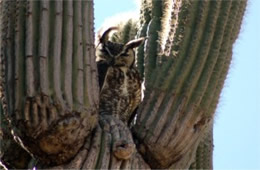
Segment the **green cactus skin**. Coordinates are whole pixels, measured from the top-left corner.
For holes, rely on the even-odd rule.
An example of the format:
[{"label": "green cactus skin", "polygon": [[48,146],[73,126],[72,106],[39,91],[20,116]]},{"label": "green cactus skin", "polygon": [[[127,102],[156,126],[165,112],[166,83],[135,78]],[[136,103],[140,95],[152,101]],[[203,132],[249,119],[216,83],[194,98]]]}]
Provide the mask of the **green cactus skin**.
[{"label": "green cactus skin", "polygon": [[117,29],[116,32],[115,32],[111,35],[110,40],[113,42],[122,43],[120,44],[125,44],[129,41],[135,39],[137,32],[137,21],[134,20],[134,19],[130,19],[126,22],[119,23],[116,25]]},{"label": "green cactus skin", "polygon": [[[143,0],[142,2],[140,14],[140,28],[137,34],[138,37],[147,37],[147,31],[148,25],[151,19],[151,0]],[[144,44],[137,49],[137,67],[142,78],[144,77],[144,63],[145,53]]]},{"label": "green cactus skin", "polygon": [[123,29],[122,29],[123,31],[121,36],[119,37],[123,37],[122,38],[121,42],[124,44],[125,44],[129,41],[127,40],[134,39],[134,37],[136,34],[136,29],[135,31],[136,26],[134,22],[135,21],[129,20],[125,25]]},{"label": "green cactus skin", "polygon": [[213,169],[213,156],[212,158],[213,152],[213,147],[214,149],[213,140],[213,126],[211,126],[209,132],[207,132],[201,141],[197,148],[196,153],[195,160],[191,165],[189,169]]},{"label": "green cactus skin", "polygon": [[[173,168],[184,168],[186,167],[176,167],[182,160],[180,156],[183,155],[196,146],[212,121],[221,90],[227,73],[226,67],[231,59],[230,53],[235,39],[239,31],[229,32],[234,28],[239,30],[246,3],[246,1],[182,1],[181,11],[179,14],[179,20],[172,45],[172,52],[169,57],[163,56],[163,63],[155,68],[153,63],[151,64],[154,69],[145,73],[146,87],[145,97],[138,114],[137,122],[133,131],[140,143],[139,147],[141,152],[148,163],[154,168],[166,168],[170,166]],[[150,61],[158,60],[152,55],[148,55]],[[159,25],[163,22],[163,18],[156,23]],[[145,65],[149,68],[150,64],[148,61]],[[154,32],[157,28],[150,27]],[[185,166],[189,169],[189,164]]]},{"label": "green cactus skin", "polygon": [[[219,95],[223,87],[225,78],[228,72],[228,71],[232,57],[232,46],[235,41],[237,37],[239,32],[242,19],[246,6],[246,2],[238,1],[231,6],[230,12],[231,14],[230,19],[227,24],[227,28],[226,28],[224,33],[222,46],[219,55],[216,65],[213,71],[215,74],[211,76],[211,84],[209,84],[206,90],[203,101],[201,104],[205,109],[207,106],[209,110],[206,114],[214,113],[215,109],[216,109],[219,98],[214,96]],[[197,156],[189,169],[213,169],[212,160],[213,147],[212,142],[213,130],[211,129],[205,139],[201,142],[197,151],[197,154],[203,150],[208,154],[203,156],[201,160],[197,160]],[[221,81],[217,82],[218,78]],[[206,141],[210,141],[211,143],[205,142]],[[200,161],[200,163],[196,162]]]}]

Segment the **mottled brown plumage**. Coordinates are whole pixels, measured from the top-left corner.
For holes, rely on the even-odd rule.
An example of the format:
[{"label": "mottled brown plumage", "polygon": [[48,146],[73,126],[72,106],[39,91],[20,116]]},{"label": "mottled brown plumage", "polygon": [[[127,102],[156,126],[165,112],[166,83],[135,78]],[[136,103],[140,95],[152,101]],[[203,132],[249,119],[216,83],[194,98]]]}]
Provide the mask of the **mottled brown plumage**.
[{"label": "mottled brown plumage", "polygon": [[108,36],[109,32],[117,28],[112,27],[103,33],[103,35],[99,38],[100,42],[96,51],[97,62],[99,74],[99,82],[101,90],[100,93],[100,99],[99,110],[100,114],[105,114],[112,115],[120,119],[124,122],[127,123],[134,111],[137,107],[141,101],[141,85],[142,81],[138,71],[135,66],[135,55],[134,48],[138,47],[144,40],[144,38],[140,38],[136,40],[132,40],[125,44],[115,43],[108,40]]}]

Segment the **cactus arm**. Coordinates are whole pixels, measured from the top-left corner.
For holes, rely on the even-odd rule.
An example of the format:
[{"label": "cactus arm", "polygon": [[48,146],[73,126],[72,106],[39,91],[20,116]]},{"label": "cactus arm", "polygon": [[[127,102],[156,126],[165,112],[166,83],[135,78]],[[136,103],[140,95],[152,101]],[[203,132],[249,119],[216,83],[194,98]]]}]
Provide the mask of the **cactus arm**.
[{"label": "cactus arm", "polygon": [[[143,0],[142,2],[140,16],[140,30],[137,34],[138,37],[147,37],[147,31],[148,25],[151,19],[151,11],[150,7],[151,5],[151,1],[149,0]],[[142,78],[144,77],[144,57],[146,49],[145,51],[144,47],[145,46],[143,43],[137,50],[137,67]]]},{"label": "cactus arm", "polygon": [[[149,119],[147,118],[151,119],[150,114],[144,114],[146,113],[150,113],[151,109],[156,109],[152,107],[153,104],[157,101],[156,97],[152,96],[148,96],[146,97],[154,101],[148,101],[148,105],[150,108],[144,111],[140,111],[143,113],[141,114],[146,116],[142,119],[142,117],[141,116],[141,120],[145,122]],[[157,89],[159,87],[161,87],[161,84],[165,85],[162,87],[166,89],[168,85],[162,83],[165,82],[165,80],[167,84],[172,78],[168,77],[164,79],[164,76],[160,75],[159,77],[158,75],[158,84],[160,81],[160,85],[157,86],[157,82],[156,85]],[[165,73],[169,72],[167,73],[169,74],[165,74],[171,76],[176,74],[175,72],[179,69],[181,69],[180,66],[176,66],[179,63],[175,62],[175,66],[168,67],[167,68],[172,72],[164,71],[160,74]],[[173,96],[173,94],[168,94],[165,98],[166,102],[165,100],[164,102],[168,103]],[[189,37],[190,34],[191,36],[191,31],[189,31],[189,27],[191,27],[191,25],[189,25],[186,36]],[[196,8],[197,4],[194,4],[193,8],[191,8],[191,6],[187,6],[186,8],[190,8],[194,10],[195,13],[196,11],[194,8]],[[182,59],[184,55],[180,55],[180,57],[178,61],[185,60],[183,59]],[[171,84],[176,84],[180,83],[176,80],[176,82],[172,82]],[[155,113],[159,111],[158,110],[159,108],[157,106],[156,110],[154,110]],[[183,42],[185,43],[189,43],[191,41],[187,40]],[[149,105],[150,102],[153,103],[152,105]],[[164,112],[160,114],[168,114]],[[159,119],[159,117],[163,118],[163,116],[158,116]],[[197,24],[200,26],[203,24]],[[183,47],[186,47],[186,45],[183,45]],[[145,104],[143,104],[143,107],[145,107]],[[174,67],[174,69],[170,69],[173,67]],[[195,1],[193,2],[197,2],[199,1]],[[152,93],[150,94],[154,94],[156,93]],[[168,82],[166,80],[168,79]],[[159,129],[161,129],[160,126]],[[149,85],[148,88],[149,90]],[[166,105],[165,103],[164,106]],[[181,65],[180,63],[179,65]],[[181,77],[180,75],[179,77]],[[158,92],[157,94],[159,94]],[[170,104],[171,102],[168,104]],[[165,118],[164,120],[166,120]],[[144,132],[143,134],[145,134]],[[145,99],[144,100],[145,102]]]},{"label": "cactus arm", "polygon": [[163,14],[162,8],[163,4],[163,1],[152,1],[151,12],[151,19],[148,25],[147,33],[148,39],[146,43],[144,61],[145,68],[144,69],[145,79],[145,83],[148,84],[152,78],[152,74],[151,74],[156,65],[157,61],[157,56],[161,55],[160,54],[161,47],[158,39],[159,37],[159,32],[161,29],[161,24],[160,20]]},{"label": "cactus arm", "polygon": [[212,157],[213,153],[213,126],[212,126],[209,132],[207,132],[205,136],[203,138],[198,146],[196,151],[195,160],[191,165],[189,169],[213,169],[213,161]]},{"label": "cactus arm", "polygon": [[136,38],[137,30],[137,21],[134,19],[129,19],[126,23],[122,22],[118,23],[116,26],[117,27],[117,31],[113,33],[110,39],[112,42],[116,42],[118,43],[125,44],[132,40]]},{"label": "cactus arm", "polygon": [[[227,16],[229,11],[226,11],[226,13],[222,13],[219,19],[218,20],[219,24],[217,24],[217,26],[221,26],[226,24],[230,26],[224,29],[223,27],[219,28],[216,29],[216,31],[215,36],[213,40],[211,51],[209,52],[209,56],[205,65],[204,71],[202,73],[200,77],[199,84],[198,83],[196,90],[195,88],[196,93],[193,93],[189,103],[193,101],[197,101],[199,103],[195,104],[196,105],[200,105],[201,109],[198,110],[207,110],[208,107],[209,109],[209,104],[212,100],[212,94],[214,94],[212,89],[210,90],[208,94],[211,94],[211,98],[207,97],[205,92],[204,91],[208,88],[213,85],[214,86],[218,80],[215,75],[219,75],[216,73],[221,73],[216,70],[222,62],[218,61],[219,65],[215,65],[216,61],[223,56],[227,55],[225,54],[221,54],[220,51],[225,48],[225,45],[224,45],[220,43],[225,42],[224,37],[229,36],[225,34],[229,33],[232,27],[232,23],[235,15],[233,15],[236,10],[236,8],[234,12],[231,8],[231,15],[229,18],[229,23],[227,23]],[[195,129],[199,129],[202,124],[206,122],[203,122],[209,118],[207,117],[211,115],[210,114],[214,113],[215,109],[206,112],[203,114],[203,118],[199,121],[194,126]],[[226,4],[225,3],[225,7],[230,8],[230,5]],[[207,167],[202,167],[196,167],[199,168],[208,168]],[[185,137],[182,142],[185,143]],[[201,113],[201,111],[197,111],[197,113]],[[206,101],[208,104],[204,105]],[[216,36],[217,35],[223,35],[221,36]],[[218,94],[220,93],[216,94],[214,95],[220,95]],[[187,138],[186,138],[188,140],[192,140]],[[213,71],[213,67],[215,71]],[[215,73],[217,74],[213,74],[213,72]],[[196,114],[194,114],[195,118]],[[198,150],[200,150],[199,147]],[[234,4],[233,7],[235,6]],[[202,145],[204,144],[199,144]],[[197,155],[196,158],[197,160]],[[206,162],[206,157],[205,160]]]},{"label": "cactus arm", "polygon": [[130,36],[130,34],[132,27],[132,20],[130,20],[125,24],[122,34],[122,43],[125,44],[129,41],[130,37],[129,39]]},{"label": "cactus arm", "polygon": [[[192,76],[191,81],[188,80],[187,82],[194,82],[191,84],[196,85],[196,82],[200,82],[199,83],[196,90],[193,86],[188,86],[184,87],[184,91],[192,90],[194,89],[193,93],[193,95],[191,91],[187,93],[191,93],[189,98],[187,98],[187,108],[193,110],[185,113],[188,114],[186,115],[184,114],[184,120],[186,116],[189,114],[193,113],[194,121],[196,121],[197,117],[196,113],[201,115],[202,111],[193,112],[194,106],[199,106],[203,95],[207,85],[208,80],[206,80],[210,78],[210,73],[212,73],[209,69],[213,67],[216,60],[218,56],[218,52],[220,47],[220,43],[222,40],[223,32],[229,11],[228,9],[230,9],[231,3],[228,4],[222,3],[223,8],[223,12],[219,15],[218,22],[221,22],[216,24],[217,26],[221,26],[221,28],[216,28],[215,34],[215,38],[211,36],[212,40],[212,44],[207,47],[213,51],[209,51],[204,55],[200,53],[199,56],[202,56],[207,57],[207,62],[209,63],[205,63],[206,61],[202,59],[201,61],[198,56],[198,62],[193,65],[194,67],[193,71],[191,75]],[[182,137],[183,141],[188,140],[192,140],[184,137]],[[176,145],[173,141],[170,145]],[[203,67],[199,67],[201,65],[205,65],[204,68]],[[202,46],[206,46],[207,43]],[[183,152],[185,152],[185,149],[183,149]],[[200,76],[200,80],[198,81],[199,77]],[[202,72],[202,68],[206,71],[203,70]],[[202,73],[201,76],[199,74]],[[198,120],[198,124],[200,123]],[[196,124],[193,126],[197,126]],[[204,119],[200,119],[203,120],[204,122]],[[209,23],[211,22],[206,22]],[[186,122],[181,122],[184,123]]]},{"label": "cactus arm", "polygon": [[[232,17],[230,18],[228,22],[229,22],[227,29],[225,30],[224,37],[218,60],[215,66],[213,72],[216,74],[213,74],[210,81],[214,83],[209,84],[206,91],[201,104],[203,109],[207,107],[205,106],[210,106],[210,111],[206,114],[208,114],[215,111],[219,98],[218,98],[214,96],[219,96],[222,89],[224,85],[224,82],[226,78],[232,58],[232,50],[233,44],[238,36],[241,24],[247,3],[247,1],[236,1],[238,2],[233,2],[234,4],[231,8],[231,13]],[[218,82],[215,80],[219,80]],[[209,100],[206,99],[211,99]]]},{"label": "cactus arm", "polygon": [[[168,58],[164,56],[166,59],[164,63],[153,70],[149,74],[157,75],[151,83],[146,84],[146,88],[145,97],[142,105],[138,112],[137,123],[133,129],[135,136],[144,143],[139,145],[139,149],[151,166],[155,168],[166,168],[172,163],[171,167],[180,168],[183,167],[176,167],[182,160],[182,156],[190,150],[197,151],[193,147],[197,146],[199,140],[208,128],[210,123],[212,122],[216,104],[218,100],[220,91],[213,92],[208,89],[212,86],[216,86],[219,82],[223,84],[226,74],[216,67],[222,67],[221,57],[227,58],[227,54],[221,52],[227,47],[232,47],[233,42],[225,40],[230,36],[226,36],[234,25],[239,27],[238,23],[241,23],[242,18],[234,20],[236,16],[243,16],[243,10],[239,11],[237,7],[237,2],[225,1],[183,1],[180,13],[178,27],[176,28],[175,37],[181,37],[182,39],[178,47],[173,43],[172,49],[173,53]],[[186,19],[183,20],[182,12],[187,12]],[[224,77],[224,79],[219,79],[218,74]],[[213,108],[209,109],[212,104]],[[174,54],[174,58],[170,57]],[[181,23],[185,21],[184,25]],[[209,99],[207,95],[211,96]]]},{"label": "cactus arm", "polygon": [[[227,26],[225,30],[221,46],[220,48],[218,57],[214,67],[212,71],[212,73],[214,73],[210,78],[208,85],[203,97],[201,104],[202,109],[206,109],[209,105],[217,105],[218,101],[211,101],[214,99],[216,100],[215,96],[220,94],[220,89],[222,89],[222,87],[220,88],[221,84],[223,85],[227,72],[226,72],[229,66],[224,66],[230,64],[226,62],[231,60],[231,56],[230,52],[232,49],[232,45],[231,41],[232,37],[232,32],[234,31],[236,19],[238,17],[239,11],[240,3],[234,3],[231,8],[231,15],[229,20],[228,21]],[[216,107],[211,108],[211,112],[215,110]],[[241,17],[240,20],[242,19]],[[216,90],[219,89],[218,91]]]},{"label": "cactus arm", "polygon": [[[225,78],[226,77],[231,60],[232,56],[232,45],[237,37],[239,32],[240,27],[243,15],[246,5],[246,1],[237,1],[232,5],[231,10],[231,15],[224,33],[222,46],[215,66],[213,72],[216,73],[212,75],[210,81],[211,82],[207,88],[201,103],[201,107],[204,109],[209,106],[209,111],[205,113],[206,116],[211,113],[215,112],[219,98],[213,96],[219,96],[224,84]],[[212,161],[213,153],[213,127],[211,127],[208,133],[200,143],[198,148],[196,152],[195,161],[191,165],[190,169],[213,169]],[[217,82],[218,78],[221,81]]]},{"label": "cactus arm", "polygon": [[[2,20],[1,29],[1,101],[3,105],[4,114],[9,121],[14,133],[15,137],[21,145],[25,147],[31,154],[40,159],[40,162],[46,166],[60,164],[67,161],[73,157],[83,145],[85,140],[97,123],[97,107],[99,92],[97,84],[97,78],[94,51],[94,45],[93,30],[93,2],[89,1],[84,5],[83,1],[72,2],[50,1],[1,1],[2,8],[1,13]],[[83,57],[84,51],[83,45],[84,41],[87,48],[90,52]],[[82,39],[83,34],[88,34],[87,41]],[[83,92],[90,92],[95,95],[87,95]],[[84,21],[82,17],[87,16]],[[89,71],[85,71],[88,66]]]}]

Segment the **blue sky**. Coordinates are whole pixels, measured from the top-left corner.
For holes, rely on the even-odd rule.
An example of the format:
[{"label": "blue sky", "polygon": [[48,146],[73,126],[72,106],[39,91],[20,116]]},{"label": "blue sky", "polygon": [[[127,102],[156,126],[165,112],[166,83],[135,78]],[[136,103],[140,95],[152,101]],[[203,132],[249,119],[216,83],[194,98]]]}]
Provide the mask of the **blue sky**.
[{"label": "blue sky", "polygon": [[225,85],[224,89],[223,89],[220,102],[216,114],[214,134],[215,145],[214,158],[214,167],[217,169],[260,169],[260,96],[260,70],[259,66],[260,48],[260,13],[259,9],[260,5],[260,0],[251,0],[248,4],[241,30],[239,37],[234,46],[233,53],[233,59]]},{"label": "blue sky", "polygon": [[[216,113],[216,116],[214,126],[214,169],[260,169],[260,66],[260,8],[260,0],[249,0],[249,1],[239,37],[234,46],[233,53],[233,60],[230,68]],[[95,0],[95,26],[98,30],[107,17],[110,17],[123,12],[136,10],[137,6],[136,5],[135,0]]]}]

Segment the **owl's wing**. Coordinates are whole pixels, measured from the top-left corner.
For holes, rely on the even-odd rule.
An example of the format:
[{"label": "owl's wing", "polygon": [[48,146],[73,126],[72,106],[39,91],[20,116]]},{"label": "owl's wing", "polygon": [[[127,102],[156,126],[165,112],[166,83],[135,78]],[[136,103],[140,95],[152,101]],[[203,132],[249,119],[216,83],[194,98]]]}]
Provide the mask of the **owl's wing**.
[{"label": "owl's wing", "polygon": [[100,60],[102,61],[98,61],[97,63],[98,73],[99,84],[100,90],[102,89],[104,82],[104,80],[106,76],[109,65],[104,61]]}]

